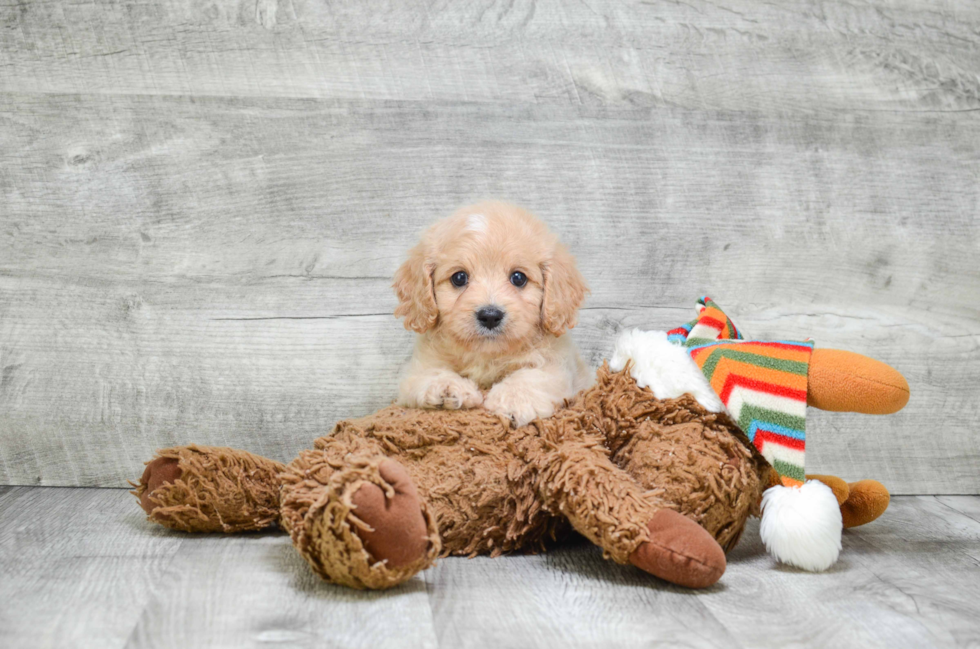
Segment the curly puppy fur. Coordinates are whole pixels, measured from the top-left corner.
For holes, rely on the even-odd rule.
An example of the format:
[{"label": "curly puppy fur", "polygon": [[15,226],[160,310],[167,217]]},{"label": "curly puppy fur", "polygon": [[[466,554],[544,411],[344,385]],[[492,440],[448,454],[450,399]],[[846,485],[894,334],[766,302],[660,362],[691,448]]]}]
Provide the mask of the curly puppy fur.
[{"label": "curly puppy fur", "polygon": [[412,359],[400,384],[398,404],[408,407],[457,409],[480,407],[508,417],[519,427],[538,417],[549,417],[560,403],[588,385],[591,375],[565,332],[576,325],[577,311],[588,291],[570,253],[540,221],[521,208],[504,203],[488,202],[466,207],[429,228],[395,275],[394,288],[400,302],[394,314],[404,317],[404,326],[419,333]]}]

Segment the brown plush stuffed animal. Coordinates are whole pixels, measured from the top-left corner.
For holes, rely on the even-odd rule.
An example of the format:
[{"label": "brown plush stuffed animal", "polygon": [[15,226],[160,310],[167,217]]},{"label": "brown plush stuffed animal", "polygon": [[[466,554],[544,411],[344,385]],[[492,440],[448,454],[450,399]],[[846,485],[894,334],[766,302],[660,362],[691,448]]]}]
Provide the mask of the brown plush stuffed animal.
[{"label": "brown plush stuffed animal", "polygon": [[[508,421],[479,408],[459,411],[419,410],[391,406],[365,418],[343,421],[288,465],[227,448],[188,446],[162,450],[148,464],[135,492],[150,520],[178,530],[234,532],[281,525],[310,566],[324,579],[356,588],[390,588],[431,565],[439,555],[471,555],[541,548],[569,524],[618,563],[628,563],[670,582],[689,587],[706,587],[718,581],[726,567],[725,552],[736,544],[750,515],[758,515],[762,493],[774,480],[773,469],[726,413],[708,411],[692,394],[658,399],[650,389],[637,386],[629,361],[620,372],[600,367],[594,384],[552,416],[513,430]],[[898,410],[908,398],[907,384],[892,368],[857,354],[816,356],[809,365],[810,403],[826,409],[883,413]],[[833,477],[818,477],[833,487],[850,525],[871,521],[887,507],[888,491],[871,480],[849,485]]]}]

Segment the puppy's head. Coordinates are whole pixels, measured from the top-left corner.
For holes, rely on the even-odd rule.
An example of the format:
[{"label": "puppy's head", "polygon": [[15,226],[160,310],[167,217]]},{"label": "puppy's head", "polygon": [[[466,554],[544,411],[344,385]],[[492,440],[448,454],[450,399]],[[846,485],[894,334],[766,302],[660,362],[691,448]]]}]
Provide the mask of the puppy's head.
[{"label": "puppy's head", "polygon": [[523,209],[503,203],[489,202],[464,208],[429,228],[395,276],[394,286],[400,302],[395,311],[395,316],[404,316],[405,327],[420,333],[433,330],[450,336],[461,344],[478,351],[502,351],[517,347],[542,332],[558,336],[576,324],[577,312],[587,289],[571,255],[543,224]]}]

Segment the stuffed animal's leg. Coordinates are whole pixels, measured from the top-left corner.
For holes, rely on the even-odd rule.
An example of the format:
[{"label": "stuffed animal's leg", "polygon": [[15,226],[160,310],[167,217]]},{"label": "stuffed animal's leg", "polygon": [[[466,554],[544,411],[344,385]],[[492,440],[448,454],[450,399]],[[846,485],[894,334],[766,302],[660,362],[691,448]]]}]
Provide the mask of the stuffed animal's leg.
[{"label": "stuffed animal's leg", "polygon": [[824,410],[841,412],[845,411],[869,414],[890,414],[901,410],[907,403],[910,395],[908,383],[898,371],[883,362],[855,353],[841,350],[817,348],[813,352],[809,364],[807,382],[807,397],[808,405]]},{"label": "stuffed animal's leg", "polygon": [[808,475],[807,480],[815,479],[830,487],[838,501],[841,511],[844,528],[856,527],[873,521],[883,514],[890,502],[890,495],[886,488],[881,483],[874,480],[864,480],[848,483],[838,477],[830,475]]},{"label": "stuffed animal's leg", "polygon": [[158,450],[155,458],[147,463],[143,474],[132,493],[137,497],[149,520],[177,530],[191,532],[223,532],[228,533],[262,529],[275,525],[279,518],[279,473],[285,467],[281,463],[236,449],[192,445]]},{"label": "stuffed animal's leg", "polygon": [[[869,414],[890,414],[902,409],[909,400],[909,385],[900,373],[885,363],[848,351],[816,348],[813,352],[808,369],[807,396],[808,405],[830,411],[848,411]],[[890,499],[887,489],[877,481],[869,480],[847,483],[835,476],[823,475],[808,475],[806,479],[816,479],[832,489],[840,505],[844,528],[856,527],[873,521],[887,509]]]},{"label": "stuffed animal's leg", "polygon": [[287,467],[282,476],[282,524],[290,534],[296,548],[317,574],[329,581],[357,588],[383,589],[396,586],[432,564],[442,547],[435,522],[407,472],[399,463],[380,454],[342,455],[329,449],[306,450]]},{"label": "stuffed animal's leg", "polygon": [[725,552],[704,528],[670,508],[656,496],[648,492],[610,460],[598,441],[563,440],[560,445],[541,451],[536,460],[540,471],[538,488],[548,506],[566,516],[577,531],[602,548],[617,563],[629,562],[647,572],[673,583],[694,588],[711,586],[726,570]]}]

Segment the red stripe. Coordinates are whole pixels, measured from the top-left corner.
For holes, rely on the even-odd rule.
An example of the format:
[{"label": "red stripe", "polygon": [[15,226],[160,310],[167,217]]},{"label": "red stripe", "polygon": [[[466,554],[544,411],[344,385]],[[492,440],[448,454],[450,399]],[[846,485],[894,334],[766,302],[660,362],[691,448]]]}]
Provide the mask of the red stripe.
[{"label": "red stripe", "polygon": [[710,353],[717,347],[713,346],[709,347],[705,346],[706,347],[701,347],[690,349],[689,352],[693,360],[695,360],[704,353]]},{"label": "red stripe", "polygon": [[667,332],[667,335],[683,334],[685,335],[687,334],[687,330],[683,327],[678,327]]},{"label": "red stripe", "polygon": [[796,390],[791,388],[770,383],[731,372],[727,378],[722,391],[719,395],[723,403],[727,404],[732,390],[737,386],[805,402],[807,393],[805,390]]},{"label": "red stripe", "polygon": [[709,316],[704,316],[698,320],[697,324],[702,325],[707,325],[720,331],[723,331],[725,327],[725,323],[718,320]]},{"label": "red stripe", "polygon": [[760,427],[757,428],[755,437],[753,442],[757,448],[761,451],[765,443],[771,443],[801,451],[805,451],[805,441],[787,436]]}]

